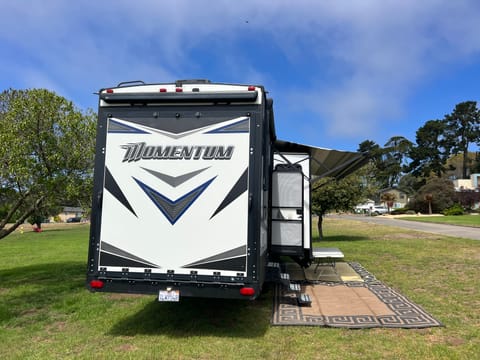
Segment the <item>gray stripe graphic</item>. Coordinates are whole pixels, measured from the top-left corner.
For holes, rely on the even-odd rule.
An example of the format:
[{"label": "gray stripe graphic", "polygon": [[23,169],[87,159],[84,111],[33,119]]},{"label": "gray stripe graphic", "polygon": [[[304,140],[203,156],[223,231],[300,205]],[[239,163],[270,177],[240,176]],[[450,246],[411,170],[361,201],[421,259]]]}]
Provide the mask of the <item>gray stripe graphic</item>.
[{"label": "gray stripe graphic", "polygon": [[210,167],[208,167],[198,170],[185,174],[177,176],[172,176],[159,172],[145,168],[141,168],[146,171],[173,187],[176,187],[180,185],[209,168]]},{"label": "gray stripe graphic", "polygon": [[241,256],[245,256],[246,252],[246,247],[247,246],[243,245],[241,246],[222,253],[203,259],[196,261],[196,262],[185,265],[182,267],[194,267],[198,265],[210,262],[218,261]]},{"label": "gray stripe graphic", "polygon": [[119,256],[133,260],[144,263],[144,264],[152,266],[152,267],[161,268],[161,267],[157,265],[147,261],[132,254],[114,246],[103,241],[101,243],[101,250]]}]

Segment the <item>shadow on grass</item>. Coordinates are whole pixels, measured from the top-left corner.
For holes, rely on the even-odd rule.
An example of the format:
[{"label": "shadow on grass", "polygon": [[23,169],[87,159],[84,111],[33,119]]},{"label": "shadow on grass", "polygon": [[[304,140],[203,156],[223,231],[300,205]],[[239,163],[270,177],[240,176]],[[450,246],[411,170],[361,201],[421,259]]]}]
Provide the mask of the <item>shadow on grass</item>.
[{"label": "shadow on grass", "polygon": [[133,336],[138,334],[157,335],[164,335],[181,338],[192,336],[206,336],[252,338],[263,336],[269,327],[272,310],[272,291],[266,291],[255,301],[243,300],[210,299],[196,298],[182,298],[179,303],[160,303],[155,301],[148,304],[137,313],[120,321],[110,330],[109,335],[120,336]]},{"label": "shadow on grass", "polygon": [[[137,334],[161,334],[172,337],[207,336],[250,338],[261,337],[269,327],[272,310],[272,291],[267,288],[256,301],[212,299],[184,298],[178,303],[161,303],[154,301],[148,303],[136,312],[128,311],[126,316],[114,310],[111,316],[122,316],[109,331],[110,336],[129,336]],[[94,308],[96,312],[101,313],[116,305],[117,301],[106,294],[84,301],[84,297],[91,296],[85,288],[86,263],[82,262],[60,262],[33,265],[0,270],[0,324],[17,327],[44,321],[59,314],[84,313]]]},{"label": "shadow on grass", "polygon": [[360,241],[371,240],[370,238],[363,236],[340,235],[334,235],[332,236],[324,236],[324,239],[322,240],[317,236],[312,238],[313,242],[318,244],[319,248],[321,244],[323,242],[332,242],[336,241],[340,242],[355,241]]},{"label": "shadow on grass", "polygon": [[18,267],[5,270],[0,270],[0,323],[14,319],[21,316],[26,313],[37,313],[49,308],[53,304],[63,300],[67,295],[84,287],[84,275],[86,271],[86,264],[83,262],[64,262],[62,263],[55,263],[41,264],[22,267]]}]

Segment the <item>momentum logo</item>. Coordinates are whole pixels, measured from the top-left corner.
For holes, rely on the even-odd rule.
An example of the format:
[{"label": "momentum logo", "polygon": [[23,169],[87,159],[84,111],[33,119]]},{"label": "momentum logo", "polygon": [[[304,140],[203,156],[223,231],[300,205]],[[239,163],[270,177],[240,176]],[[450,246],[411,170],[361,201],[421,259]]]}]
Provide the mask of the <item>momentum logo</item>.
[{"label": "momentum logo", "polygon": [[200,145],[188,146],[156,146],[148,145],[144,142],[139,142],[137,143],[131,143],[121,146],[121,148],[126,150],[123,160],[123,162],[129,162],[143,160],[173,160],[192,159],[196,160],[200,159],[207,160],[230,160],[234,151],[234,146],[204,146]]}]

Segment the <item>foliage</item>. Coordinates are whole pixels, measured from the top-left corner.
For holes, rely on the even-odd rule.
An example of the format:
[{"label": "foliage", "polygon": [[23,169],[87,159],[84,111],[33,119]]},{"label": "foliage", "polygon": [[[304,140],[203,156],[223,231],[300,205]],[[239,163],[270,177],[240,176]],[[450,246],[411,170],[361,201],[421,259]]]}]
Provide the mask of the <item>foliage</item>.
[{"label": "foliage", "polygon": [[475,154],[471,171],[473,173],[480,173],[480,153],[478,150]]},{"label": "foliage", "polygon": [[[452,155],[447,159],[446,164],[447,171],[445,173],[449,178],[454,179],[463,179],[463,164],[465,160],[464,158],[464,154],[455,154],[457,155]],[[476,154],[473,152],[467,152],[467,161],[469,173],[476,173]]]},{"label": "foliage", "polygon": [[429,120],[421,127],[416,131],[416,145],[410,149],[409,156],[412,160],[408,167],[409,171],[415,176],[427,179],[432,173],[439,177],[445,172],[445,164],[448,157],[448,153],[444,146],[444,136],[446,127],[444,122],[440,120]]},{"label": "foliage", "polygon": [[359,169],[355,172],[355,176],[360,180],[362,187],[362,191],[364,199],[374,199],[377,197],[380,190],[380,185],[376,177],[376,170],[374,165],[372,161],[371,161]]},{"label": "foliage", "polygon": [[465,179],[468,177],[468,170],[470,163],[468,156],[469,145],[472,143],[480,143],[480,111],[478,110],[476,101],[466,101],[456,105],[452,113],[445,116],[445,146],[451,154],[457,154],[461,153],[463,158],[462,165],[462,178]]},{"label": "foliage", "polygon": [[389,212],[393,215],[399,215],[406,214],[408,210],[408,208],[396,208],[390,211],[392,212]]},{"label": "foliage", "polygon": [[474,208],[475,204],[476,204],[480,203],[480,193],[479,191],[471,190],[463,190],[461,191],[457,191],[455,195],[455,200],[465,208],[470,210]]},{"label": "foliage", "polygon": [[387,204],[388,211],[390,214],[390,210],[393,206],[396,199],[396,195],[394,193],[386,192],[384,193],[382,193],[380,199]]},{"label": "foliage", "polygon": [[382,155],[383,150],[378,144],[370,140],[366,140],[359,144],[357,151],[363,153],[368,153],[369,159],[370,159],[369,163],[360,170],[364,185],[365,192],[365,196],[372,199],[376,197],[380,189],[385,187],[379,174],[382,167],[381,163]]},{"label": "foliage", "polygon": [[426,184],[420,188],[412,201],[408,205],[409,208],[415,210],[416,212],[429,213],[429,205],[431,205],[431,210],[435,213],[440,213],[445,209],[453,205],[455,198],[455,192],[452,181],[446,179],[433,177],[428,180]]},{"label": "foliage", "polygon": [[464,211],[463,207],[459,204],[454,204],[454,205],[448,208],[444,209],[442,213],[447,216],[451,216],[453,215],[457,216],[460,215],[464,215]]},{"label": "foliage", "polygon": [[[5,237],[32,215],[44,215],[46,209],[71,201],[87,201],[91,192],[94,150],[95,117],[92,111],[81,112],[69,101],[48,90],[41,89],[19,90],[8,89],[0,94],[0,164],[0,181],[2,189],[8,189],[8,196],[0,225],[0,238]],[[14,223],[8,227],[7,223]]]},{"label": "foliage", "polygon": [[386,180],[385,188],[389,188],[397,186],[403,174],[407,164],[408,155],[414,144],[403,136],[392,136],[383,147],[383,175]]},{"label": "foliage", "polygon": [[363,185],[360,179],[357,175],[353,174],[338,181],[331,178],[326,178],[322,179],[314,185],[311,197],[311,204],[312,212],[319,216],[318,229],[321,239],[323,235],[322,226],[323,215],[331,211],[350,211],[360,202],[364,199]]},{"label": "foliage", "polygon": [[[370,160],[372,174],[370,178],[375,180],[377,188],[390,188],[398,185],[404,171],[409,150],[413,145],[409,140],[402,136],[394,136],[387,141],[383,148],[371,140],[366,140],[359,144],[358,151],[363,152],[369,152],[371,161]],[[371,179],[369,183],[374,183]]]}]

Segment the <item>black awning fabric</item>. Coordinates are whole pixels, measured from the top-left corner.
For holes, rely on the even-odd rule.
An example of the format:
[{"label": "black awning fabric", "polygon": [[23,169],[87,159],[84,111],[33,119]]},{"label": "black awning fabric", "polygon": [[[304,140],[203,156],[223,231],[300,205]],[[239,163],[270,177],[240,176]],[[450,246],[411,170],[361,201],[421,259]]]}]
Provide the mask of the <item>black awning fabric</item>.
[{"label": "black awning fabric", "polygon": [[275,150],[284,153],[298,153],[309,154],[311,159],[310,164],[310,174],[312,180],[317,180],[326,177],[332,177],[338,179],[340,179],[350,174],[364,165],[368,162],[368,154],[364,153],[344,151],[322,148],[296,143],[279,140],[275,141]]}]

